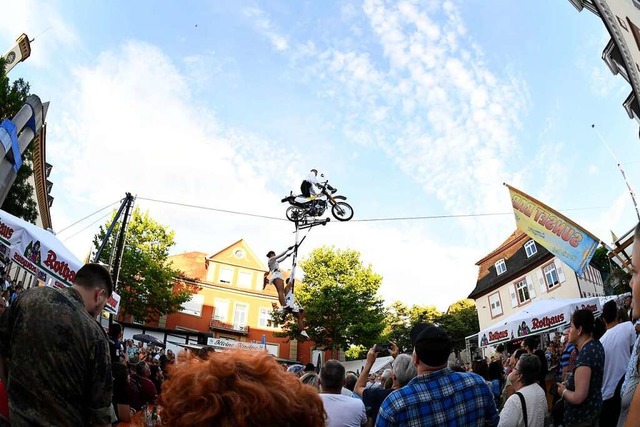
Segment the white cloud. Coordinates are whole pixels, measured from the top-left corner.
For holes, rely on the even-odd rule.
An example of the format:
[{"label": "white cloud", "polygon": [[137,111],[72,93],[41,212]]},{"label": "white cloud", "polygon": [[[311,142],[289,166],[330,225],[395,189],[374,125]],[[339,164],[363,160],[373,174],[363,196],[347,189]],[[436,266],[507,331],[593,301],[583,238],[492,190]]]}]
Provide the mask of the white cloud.
[{"label": "white cloud", "polygon": [[[229,128],[219,121],[213,111],[195,103],[187,80],[158,48],[144,43],[129,42],[121,50],[102,53],[95,65],[78,68],[73,73],[77,85],[58,108],[65,112],[64,121],[51,129],[49,151],[56,173],[56,186],[65,189],[66,198],[54,204],[57,228],[61,228],[76,218],[90,206],[96,209],[124,195],[126,190],[141,196],[269,215],[281,215],[280,207],[272,201],[281,199],[282,181],[292,182],[297,173],[288,166],[296,153],[284,150],[265,140],[238,129]],[[214,245],[227,244],[251,231],[251,227],[260,227],[264,222],[246,220],[251,226],[242,233],[242,220],[234,222],[217,214],[138,201],[141,206],[152,209],[153,216],[178,230],[178,241],[199,243],[208,250],[215,250],[207,243],[206,235],[216,236]],[[78,252],[85,250],[92,229],[69,240],[70,246]],[[234,237],[218,240],[217,235],[231,235],[235,231]],[[69,161],[69,153],[74,153],[73,162]]]},{"label": "white cloud", "polygon": [[[363,9],[384,54],[383,58],[373,58],[368,51],[346,50],[334,47],[304,49],[303,53],[312,65],[297,64],[304,67],[307,79],[315,78],[324,83],[325,95],[332,98],[346,111],[342,125],[351,142],[380,148],[407,174],[443,203],[449,212],[490,211],[502,210],[509,206],[502,183],[515,175],[507,166],[508,162],[518,151],[517,141],[513,136],[520,127],[520,117],[527,111],[528,95],[525,82],[510,74],[497,76],[489,68],[481,50],[469,36],[455,4],[434,2],[425,6],[409,1],[366,0]],[[471,227],[474,243],[499,242],[513,226],[497,219],[494,226],[503,231],[497,239],[494,227]]]},{"label": "white cloud", "polygon": [[268,14],[260,8],[254,6],[244,8],[243,12],[246,17],[252,20],[258,31],[267,38],[274,48],[278,51],[286,51],[289,47],[289,43],[287,37],[281,34],[279,30],[271,20]]}]

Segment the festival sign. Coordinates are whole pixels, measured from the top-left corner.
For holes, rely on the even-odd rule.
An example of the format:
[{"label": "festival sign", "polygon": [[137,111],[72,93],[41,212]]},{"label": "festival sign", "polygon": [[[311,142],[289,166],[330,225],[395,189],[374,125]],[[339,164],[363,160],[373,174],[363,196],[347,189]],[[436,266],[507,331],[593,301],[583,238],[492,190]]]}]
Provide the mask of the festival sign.
[{"label": "festival sign", "polygon": [[240,349],[254,351],[262,351],[267,350],[271,354],[278,356],[278,349],[277,345],[258,343],[237,341],[229,339],[223,338],[217,338],[209,337],[207,340],[207,345],[222,349]]},{"label": "festival sign", "polygon": [[517,228],[525,233],[572,268],[578,275],[582,274],[583,270],[589,263],[599,243],[599,239],[572,221],[546,205],[532,197],[506,184],[509,189],[512,204],[516,221]]}]

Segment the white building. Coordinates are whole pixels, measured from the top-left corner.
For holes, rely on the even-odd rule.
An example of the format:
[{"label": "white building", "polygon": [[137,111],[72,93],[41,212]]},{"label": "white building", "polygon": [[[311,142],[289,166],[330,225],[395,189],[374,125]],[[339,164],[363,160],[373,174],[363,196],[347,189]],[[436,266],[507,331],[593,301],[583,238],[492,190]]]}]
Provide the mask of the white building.
[{"label": "white building", "polygon": [[553,299],[604,296],[604,286],[599,270],[589,265],[582,276],[577,276],[571,268],[519,230],[517,230],[497,248],[475,264],[479,266],[478,280],[475,288],[469,296],[476,304],[479,320],[480,331],[504,318],[519,311],[533,301],[541,299]]}]

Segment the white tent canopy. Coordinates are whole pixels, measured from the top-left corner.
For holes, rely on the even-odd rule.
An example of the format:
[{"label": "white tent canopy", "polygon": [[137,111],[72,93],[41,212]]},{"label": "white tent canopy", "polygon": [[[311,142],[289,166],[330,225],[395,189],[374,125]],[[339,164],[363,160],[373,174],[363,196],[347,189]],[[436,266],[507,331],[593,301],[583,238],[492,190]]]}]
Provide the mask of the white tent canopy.
[{"label": "white tent canopy", "polygon": [[[0,241],[8,250],[8,257],[23,268],[30,272],[46,285],[61,288],[72,285],[77,272],[83,265],[64,245],[53,233],[14,216],[0,209]],[[111,313],[117,314],[119,307],[120,297],[114,291],[104,308]]]},{"label": "white tent canopy", "polygon": [[591,298],[563,299],[549,299],[539,300],[527,306],[519,312],[505,318],[491,326],[479,332],[478,337],[478,346],[483,347],[522,338],[569,325],[571,320],[571,316],[574,311],[580,309],[589,309],[597,316],[601,311],[601,300],[597,297]]},{"label": "white tent canopy", "polygon": [[75,274],[82,264],[58,239],[54,234],[1,210],[0,211],[0,240],[9,250],[10,259],[35,275],[41,281],[50,286],[62,287],[70,286],[75,278]]}]

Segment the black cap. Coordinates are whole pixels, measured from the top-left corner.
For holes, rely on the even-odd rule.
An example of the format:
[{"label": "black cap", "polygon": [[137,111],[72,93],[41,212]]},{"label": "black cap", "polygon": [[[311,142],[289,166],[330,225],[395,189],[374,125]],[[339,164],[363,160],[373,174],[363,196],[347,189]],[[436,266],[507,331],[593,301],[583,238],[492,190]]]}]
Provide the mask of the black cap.
[{"label": "black cap", "polygon": [[415,326],[410,333],[410,337],[413,344],[415,352],[420,361],[430,366],[440,366],[446,362],[451,352],[451,341],[446,331],[442,329],[432,325],[422,323]]},{"label": "black cap", "polygon": [[315,367],[313,363],[308,363],[305,365],[304,372],[311,372],[315,371]]}]

